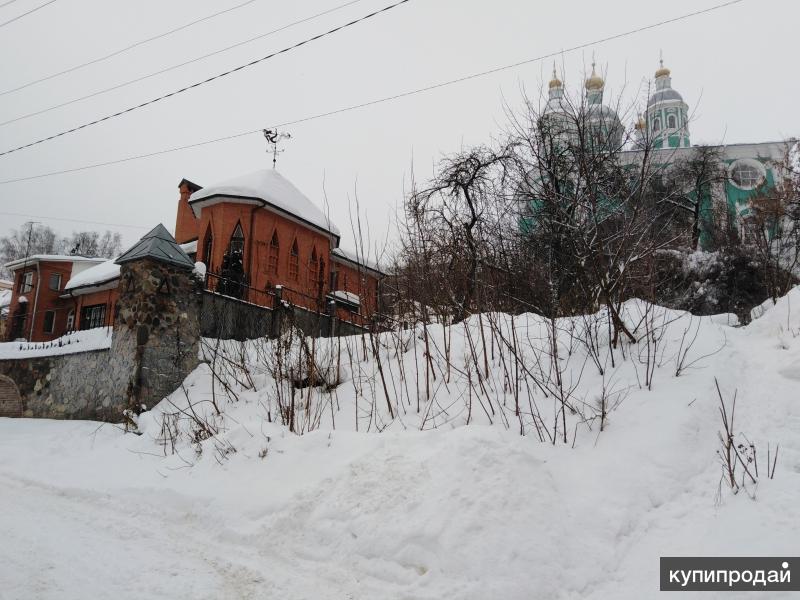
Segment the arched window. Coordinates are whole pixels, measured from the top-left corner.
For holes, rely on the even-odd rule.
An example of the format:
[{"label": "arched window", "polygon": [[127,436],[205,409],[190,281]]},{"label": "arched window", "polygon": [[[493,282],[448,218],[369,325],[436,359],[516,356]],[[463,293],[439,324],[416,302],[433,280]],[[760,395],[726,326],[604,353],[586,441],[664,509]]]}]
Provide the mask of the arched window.
[{"label": "arched window", "polygon": [[291,248],[289,259],[288,268],[289,274],[289,278],[295,281],[298,280],[299,274],[299,252],[297,242],[295,239]]},{"label": "arched window", "polygon": [[211,226],[209,223],[204,239],[202,249],[202,261],[206,266],[207,270],[211,271],[211,261],[213,245],[213,236]]},{"label": "arched window", "polygon": [[658,131],[661,129],[661,125],[659,117],[653,120],[653,129],[654,131]]},{"label": "arched window", "polygon": [[279,243],[277,231],[274,231],[269,247],[268,262],[267,269],[269,274],[277,275],[278,271],[279,247]]},{"label": "arched window", "polygon": [[232,234],[222,263],[220,283],[218,289],[220,293],[237,298],[243,298],[247,283],[247,279],[244,270],[243,254],[244,250],[244,237],[242,227],[238,222]]},{"label": "arched window", "polygon": [[315,247],[313,249],[309,260],[308,271],[308,284],[310,289],[315,289],[318,277],[319,271],[318,259]]},{"label": "arched window", "polygon": [[677,124],[675,115],[669,115],[667,118],[667,123],[668,128],[673,129],[677,128]]}]

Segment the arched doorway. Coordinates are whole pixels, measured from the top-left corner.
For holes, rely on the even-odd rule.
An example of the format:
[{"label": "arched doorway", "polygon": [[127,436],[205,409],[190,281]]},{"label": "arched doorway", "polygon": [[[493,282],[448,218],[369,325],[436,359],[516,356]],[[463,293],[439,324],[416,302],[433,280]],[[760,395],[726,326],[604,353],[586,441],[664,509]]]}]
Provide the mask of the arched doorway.
[{"label": "arched doorway", "polygon": [[23,410],[22,401],[17,386],[13,380],[6,376],[0,374],[0,417],[21,417]]}]

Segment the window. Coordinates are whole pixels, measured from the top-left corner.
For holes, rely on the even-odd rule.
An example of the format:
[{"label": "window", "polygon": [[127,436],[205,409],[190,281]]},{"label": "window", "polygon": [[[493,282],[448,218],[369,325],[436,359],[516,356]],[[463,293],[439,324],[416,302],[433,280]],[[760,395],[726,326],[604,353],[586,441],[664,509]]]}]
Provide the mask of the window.
[{"label": "window", "polygon": [[74,328],[75,312],[72,308],[67,315],[66,326],[66,332],[71,332]]},{"label": "window", "polygon": [[19,293],[24,294],[31,292],[33,288],[33,271],[30,271],[23,273],[20,280]]},{"label": "window", "polygon": [[317,255],[315,247],[312,251],[311,256],[309,260],[308,271],[308,282],[309,288],[313,289],[316,287],[319,271],[318,266],[318,260]]},{"label": "window", "polygon": [[105,320],[106,305],[102,304],[100,305],[94,305],[83,308],[81,315],[80,328],[83,330],[104,326]]},{"label": "window", "polygon": [[290,254],[289,259],[288,269],[289,273],[289,278],[293,280],[297,280],[299,275],[299,252],[298,247],[296,239],[292,245]]},{"label": "window", "polygon": [[213,237],[211,227],[209,223],[205,236],[203,244],[203,249],[202,260],[206,266],[207,270],[211,270],[211,262],[213,243]]},{"label": "window", "polygon": [[267,269],[269,274],[277,275],[278,271],[279,249],[279,243],[277,231],[274,231],[269,247],[268,262]]},{"label": "window", "polygon": [[668,128],[673,129],[677,128],[677,124],[675,115],[669,115],[667,119]]},{"label": "window", "polygon": [[740,188],[749,190],[758,187],[763,182],[765,175],[764,168],[758,161],[750,159],[743,159],[735,161],[730,170],[730,176],[736,186]]},{"label": "window", "polygon": [[55,311],[46,311],[44,315],[43,332],[45,333],[52,334],[54,330],[55,318]]},{"label": "window", "polygon": [[661,127],[660,119],[656,118],[653,122],[653,130],[655,131],[659,131]]},{"label": "window", "polygon": [[58,273],[52,273],[49,278],[49,286],[50,290],[59,291],[61,288],[62,275]]}]

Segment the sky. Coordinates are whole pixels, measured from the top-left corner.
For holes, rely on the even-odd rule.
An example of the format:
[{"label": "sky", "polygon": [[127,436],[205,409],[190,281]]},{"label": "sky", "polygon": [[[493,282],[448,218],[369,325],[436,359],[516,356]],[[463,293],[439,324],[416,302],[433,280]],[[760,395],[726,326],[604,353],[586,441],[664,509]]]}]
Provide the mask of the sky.
[{"label": "sky", "polygon": [[[800,135],[795,68],[800,4],[792,0],[745,0],[722,9],[607,42],[596,41],[718,4],[721,0],[546,2],[515,0],[411,0],[388,12],[209,84],[67,136],[0,157],[0,181],[84,166],[268,127],[553,53],[559,74],[569,88],[580,88],[594,57],[606,80],[606,95],[635,112],[658,65],[660,51],[672,73],[672,83],[690,106],[692,143],[727,143],[772,141]],[[396,238],[395,221],[413,172],[419,182],[431,177],[439,160],[468,146],[490,142],[506,125],[505,107],[519,108],[524,93],[537,100],[551,76],[553,57],[395,101],[286,127],[291,136],[278,159],[278,170],[329,214],[343,232],[342,247],[353,247],[352,223],[359,210],[372,247]],[[64,233],[84,229],[119,230],[127,246],[160,222],[174,232],[179,182],[184,178],[204,186],[272,165],[262,134],[253,135],[105,167],[0,185],[0,236],[32,219]],[[245,0],[143,0],[123,3],[104,0],[58,0],[0,28],[0,92],[96,58],[240,3]],[[83,69],[0,96],[0,123],[169,67],[344,4],[346,0],[254,0],[244,6]],[[396,0],[358,0],[338,10],[201,61],[80,102],[0,126],[0,152],[124,109],[291,45],[390,4]],[[15,0],[0,9],[0,24],[44,4],[46,0]]]}]

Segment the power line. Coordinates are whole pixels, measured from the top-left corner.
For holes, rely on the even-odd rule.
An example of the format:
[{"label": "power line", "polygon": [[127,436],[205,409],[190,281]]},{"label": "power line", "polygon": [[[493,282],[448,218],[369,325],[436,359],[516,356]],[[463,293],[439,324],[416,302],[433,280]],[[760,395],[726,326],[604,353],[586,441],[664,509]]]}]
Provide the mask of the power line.
[{"label": "power line", "polygon": [[92,221],[76,219],[55,217],[51,216],[35,215],[19,213],[5,212],[0,212],[0,215],[29,218],[35,218],[54,221],[74,222],[75,223],[98,225],[109,227],[117,227],[139,229],[150,229],[151,227],[146,226],[126,224],[110,223]]},{"label": "power line", "polygon": [[[203,60],[280,32],[339,10],[363,0],[351,0],[345,3],[324,11],[299,20],[217,50],[194,58],[109,87],[33,112],[22,115],[0,123],[0,127],[92,98],[151,78]],[[80,68],[85,65],[79,66],[4,92],[0,92],[1,96],[34,84]],[[98,59],[84,65],[93,64],[105,59]]]},{"label": "power line", "polygon": [[[740,3],[746,0],[732,0],[712,7],[616,34],[529,59],[479,72],[446,81],[353,105],[270,126],[270,128],[286,127],[356,110],[388,102],[475,79],[506,70],[560,56],[567,53],[598,45],[694,17]],[[181,146],[173,147],[98,163],[67,169],[0,181],[0,185],[31,180],[103,167],[199,147],[256,134],[262,134],[263,127]]]},{"label": "power line", "polygon": [[[0,27],[3,27],[24,17],[45,7],[55,2],[57,0],[49,0],[43,4],[28,11],[17,16],[2,23],[0,23]],[[7,2],[0,7],[5,6],[11,2]]]},{"label": "power line", "polygon": [[31,86],[78,70],[104,61],[151,42],[165,37],[188,28],[195,25],[244,7],[256,1],[257,0],[246,0],[246,1],[221,11],[208,15],[162,33],[136,42],[118,50],[72,67],[40,78],[7,90],[0,92],[0,97],[26,88]]},{"label": "power line", "polygon": [[7,0],[7,1],[1,4],[0,3],[0,8],[2,8],[13,3],[17,1],[18,0]]},{"label": "power line", "polygon": [[267,55],[195,83],[131,107],[58,133],[12,149],[0,152],[0,156],[6,155],[86,128],[131,112],[198,87],[260,63],[279,55],[328,36],[395,8],[411,0],[398,0],[397,2],[322,33]]}]

